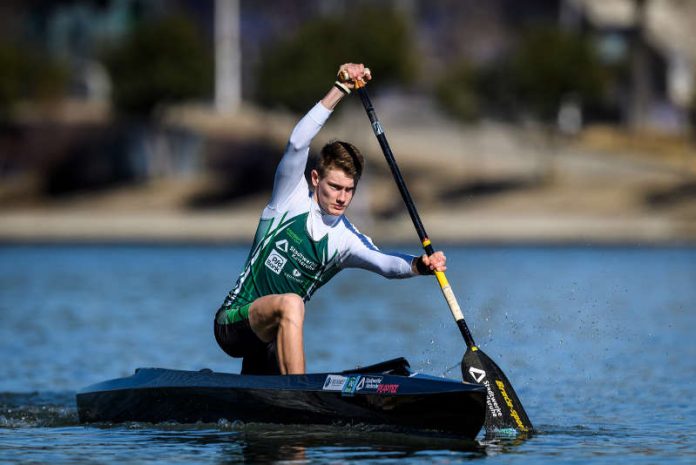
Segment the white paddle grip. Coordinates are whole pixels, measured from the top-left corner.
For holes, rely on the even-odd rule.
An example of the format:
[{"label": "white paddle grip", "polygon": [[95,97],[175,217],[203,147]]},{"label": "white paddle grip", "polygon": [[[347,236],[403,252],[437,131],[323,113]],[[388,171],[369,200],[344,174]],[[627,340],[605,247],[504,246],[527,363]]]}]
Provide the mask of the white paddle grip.
[{"label": "white paddle grip", "polygon": [[450,285],[442,287],[442,292],[447,302],[452,314],[456,321],[463,320],[463,314],[457,300]]}]

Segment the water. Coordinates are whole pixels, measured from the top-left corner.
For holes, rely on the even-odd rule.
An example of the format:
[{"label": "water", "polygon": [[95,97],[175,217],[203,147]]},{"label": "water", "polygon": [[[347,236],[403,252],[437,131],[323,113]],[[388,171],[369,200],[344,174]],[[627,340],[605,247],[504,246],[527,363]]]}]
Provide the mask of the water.
[{"label": "water", "polygon": [[[696,464],[696,257],[696,248],[488,247],[448,247],[449,277],[477,343],[502,367],[514,385],[539,433],[528,440],[479,437],[477,443],[397,437],[354,428],[297,428],[223,422],[197,425],[143,424],[84,426],[78,425],[73,393],[87,384],[132,373],[135,367],[146,366],[238,372],[240,365],[217,348],[212,333],[212,315],[236,278],[248,250],[234,247],[6,246],[0,248],[0,463],[265,463],[454,463],[477,460],[493,463],[570,463],[613,464],[619,461],[649,464]],[[390,282],[364,271],[343,271],[308,304],[305,341],[309,371],[332,371],[404,355],[417,371],[457,378],[464,345],[436,284],[429,278]]]}]

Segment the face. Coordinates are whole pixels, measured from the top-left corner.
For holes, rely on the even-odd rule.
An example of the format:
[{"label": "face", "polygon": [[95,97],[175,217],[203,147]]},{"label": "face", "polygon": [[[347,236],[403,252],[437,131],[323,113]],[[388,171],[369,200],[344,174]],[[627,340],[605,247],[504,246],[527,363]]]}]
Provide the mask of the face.
[{"label": "face", "polygon": [[312,170],[311,174],[311,178],[314,189],[314,198],[325,213],[336,216],[343,214],[351,201],[355,190],[355,183],[353,178],[349,176],[341,169],[328,169],[325,177],[320,177],[316,170]]}]

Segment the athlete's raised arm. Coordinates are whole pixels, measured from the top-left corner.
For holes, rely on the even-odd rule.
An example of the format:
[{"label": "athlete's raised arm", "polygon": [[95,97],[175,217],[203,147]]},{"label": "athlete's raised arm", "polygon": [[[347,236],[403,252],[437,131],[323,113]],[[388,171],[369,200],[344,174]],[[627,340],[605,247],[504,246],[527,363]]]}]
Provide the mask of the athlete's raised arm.
[{"label": "athlete's raised arm", "polygon": [[311,142],[328,119],[336,106],[354,87],[353,80],[368,80],[372,77],[363,65],[350,63],[342,65],[339,69],[339,75],[344,74],[350,78],[347,82],[336,82],[325,95],[296,125],[291,134],[282,159],[276,171],[272,196],[267,207],[276,208],[289,198],[296,188],[304,179],[304,172],[308,157]]}]

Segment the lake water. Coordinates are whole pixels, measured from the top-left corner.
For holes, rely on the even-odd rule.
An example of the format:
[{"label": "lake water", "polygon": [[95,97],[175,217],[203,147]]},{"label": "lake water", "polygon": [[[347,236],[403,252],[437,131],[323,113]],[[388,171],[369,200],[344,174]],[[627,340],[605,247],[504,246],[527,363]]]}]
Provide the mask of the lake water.
[{"label": "lake water", "polygon": [[[1,246],[0,257],[0,463],[264,463],[455,463],[473,460],[494,464],[614,464],[618,462],[648,464],[696,464],[696,248],[566,247],[445,247],[449,262],[448,276],[478,344],[505,370],[539,432],[529,440],[480,437],[476,444],[372,434],[361,429],[272,427],[231,423],[186,426],[141,424],[86,426],[78,425],[74,396],[76,390],[98,381],[131,374],[136,367],[145,366],[237,372],[241,365],[218,349],[212,334],[212,315],[233,284],[248,251],[240,247],[135,246]],[[404,355],[416,371],[457,378],[464,344],[433,277],[391,282],[365,271],[343,271],[308,303],[305,341],[308,371],[336,371]]]}]

